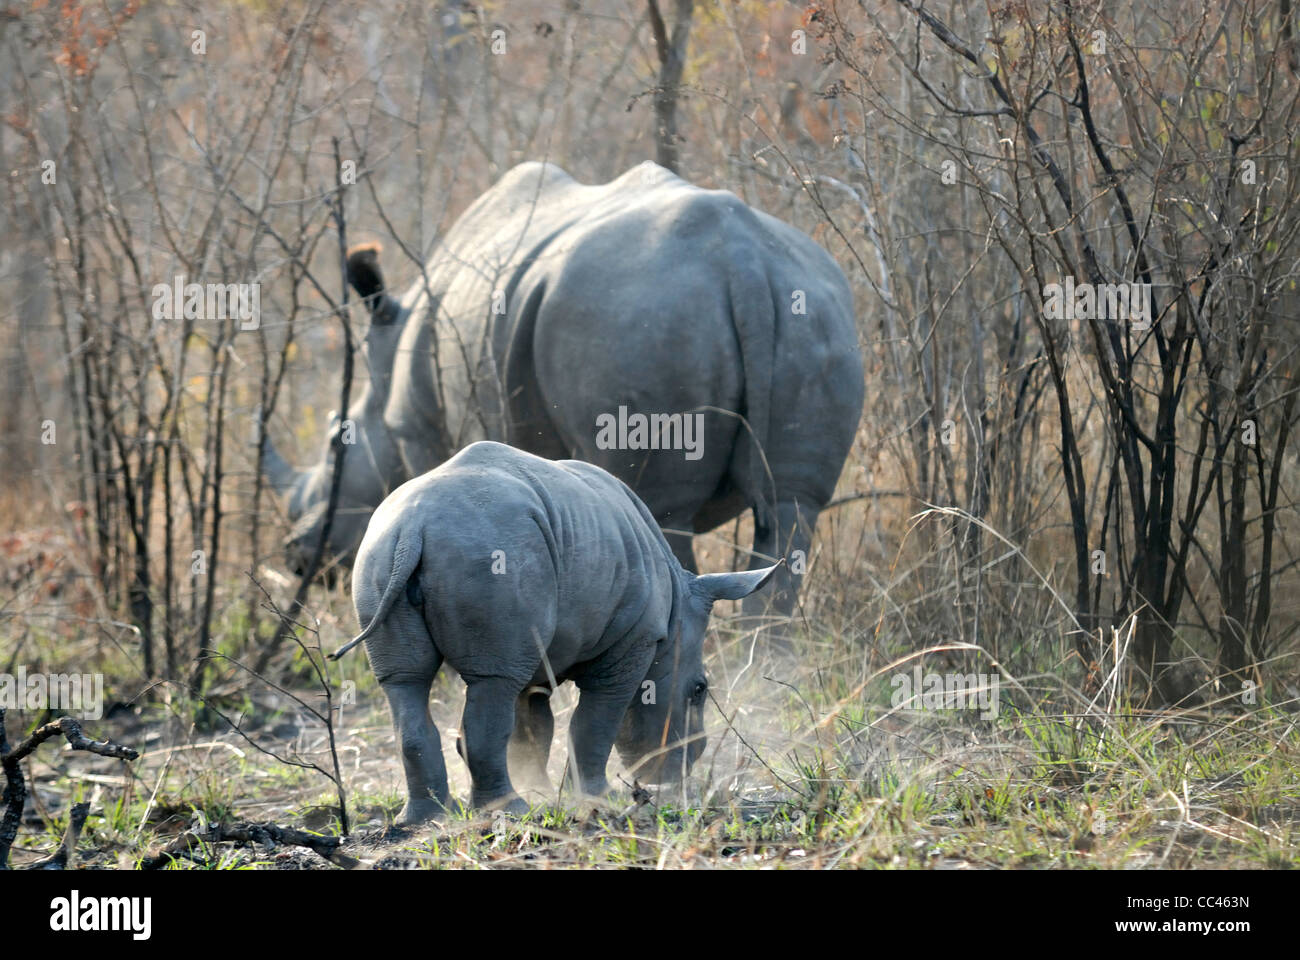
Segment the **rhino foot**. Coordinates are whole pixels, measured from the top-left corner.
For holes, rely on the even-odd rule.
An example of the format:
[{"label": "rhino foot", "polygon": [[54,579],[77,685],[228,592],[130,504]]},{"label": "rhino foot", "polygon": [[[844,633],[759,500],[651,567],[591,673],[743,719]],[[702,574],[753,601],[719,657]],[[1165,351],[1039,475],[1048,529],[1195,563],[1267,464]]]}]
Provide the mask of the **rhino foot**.
[{"label": "rhino foot", "polygon": [[442,820],[446,814],[445,808],[431,798],[426,800],[408,800],[398,817],[396,823],[400,826],[415,826],[433,820]]},{"label": "rhino foot", "polygon": [[487,801],[476,796],[473,800],[473,807],[492,812],[500,810],[511,816],[522,817],[530,812],[530,805],[520,795],[512,794]]}]

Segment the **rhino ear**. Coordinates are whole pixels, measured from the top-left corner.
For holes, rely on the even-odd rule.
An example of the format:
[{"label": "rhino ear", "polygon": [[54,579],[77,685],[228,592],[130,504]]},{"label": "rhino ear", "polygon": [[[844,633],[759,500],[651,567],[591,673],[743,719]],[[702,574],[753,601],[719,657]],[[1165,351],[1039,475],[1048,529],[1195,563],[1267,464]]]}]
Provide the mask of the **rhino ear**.
[{"label": "rhino ear", "polygon": [[750,595],[765,586],[785,563],[783,559],[774,565],[763,569],[731,573],[708,574],[695,577],[692,586],[693,591],[710,602],[718,600],[738,600]]},{"label": "rhino ear", "polygon": [[263,465],[264,471],[274,490],[282,496],[289,495],[305,475],[303,471],[297,470],[282,458],[274,446],[269,435],[262,436]]}]

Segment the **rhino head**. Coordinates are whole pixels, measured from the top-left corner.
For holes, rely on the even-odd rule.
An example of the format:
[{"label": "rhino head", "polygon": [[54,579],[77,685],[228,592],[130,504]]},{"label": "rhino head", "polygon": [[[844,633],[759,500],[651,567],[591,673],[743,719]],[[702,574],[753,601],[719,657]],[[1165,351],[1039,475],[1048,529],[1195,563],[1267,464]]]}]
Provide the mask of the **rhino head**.
[{"label": "rhino head", "polygon": [[407,479],[399,450],[384,420],[395,353],[408,311],[397,301],[384,293],[374,245],[351,250],[347,260],[348,280],[370,309],[371,323],[363,345],[362,360],[369,369],[369,382],[350,406],[345,420],[332,410],[320,461],[306,470],[292,466],[279,454],[268,435],[262,437],[262,465],[270,486],[283,498],[291,526],[284,542],[286,567],[298,576],[303,575],[322,541],[337,449],[345,445],[339,497],[322,554],[322,570],[351,566],[373,511],[394,488]]},{"label": "rhino head", "polygon": [[702,753],[706,744],[704,714],[709,689],[702,658],[703,643],[714,602],[721,599],[738,600],[748,596],[766,585],[785,562],[773,566],[744,572],[695,575],[678,568],[679,588],[669,626],[669,637],[659,643],[654,661],[624,717],[615,744],[625,764],[639,780],[659,785],[681,781]]}]

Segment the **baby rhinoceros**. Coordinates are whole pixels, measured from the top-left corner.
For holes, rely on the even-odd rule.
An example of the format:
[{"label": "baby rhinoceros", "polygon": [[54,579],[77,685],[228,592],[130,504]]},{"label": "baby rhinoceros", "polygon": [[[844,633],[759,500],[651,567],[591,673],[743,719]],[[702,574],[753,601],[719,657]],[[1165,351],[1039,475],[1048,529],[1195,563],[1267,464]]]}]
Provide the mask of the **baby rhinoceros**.
[{"label": "baby rhinoceros", "polygon": [[353,570],[353,597],[362,633],[333,656],[364,640],[373,670],[387,696],[405,769],[409,797],[400,821],[411,824],[440,814],[448,804],[448,785],[440,738],[427,709],[432,680],[445,660],[467,683],[460,748],[472,776],[472,805],[520,812],[528,808],[510,780],[544,785],[554,723],[548,699],[554,684],[572,679],[581,692],[572,721],[566,781],[581,794],[598,795],[607,791],[606,766],[612,746],[641,780],[658,784],[679,778],[704,750],[703,709],[708,687],[702,664],[702,644],[712,606],[717,599],[741,599],[762,587],[778,568],[696,576],[680,566],[647,508],[625,484],[600,468],[577,460],[549,461],[498,443],[478,441],[430,473],[407,482],[385,499],[370,521]]}]

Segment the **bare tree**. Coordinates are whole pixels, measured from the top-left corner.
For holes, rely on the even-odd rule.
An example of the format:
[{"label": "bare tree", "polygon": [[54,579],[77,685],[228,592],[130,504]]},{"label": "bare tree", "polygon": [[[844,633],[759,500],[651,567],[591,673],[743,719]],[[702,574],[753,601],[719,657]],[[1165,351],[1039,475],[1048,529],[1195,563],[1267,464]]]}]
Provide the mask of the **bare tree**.
[{"label": "bare tree", "polygon": [[681,81],[685,65],[694,5],[694,0],[675,0],[675,18],[670,39],[657,0],[647,0],[648,13],[660,66],[660,70],[654,96],[656,160],[660,165],[674,172],[679,172],[679,142],[677,111]]}]

